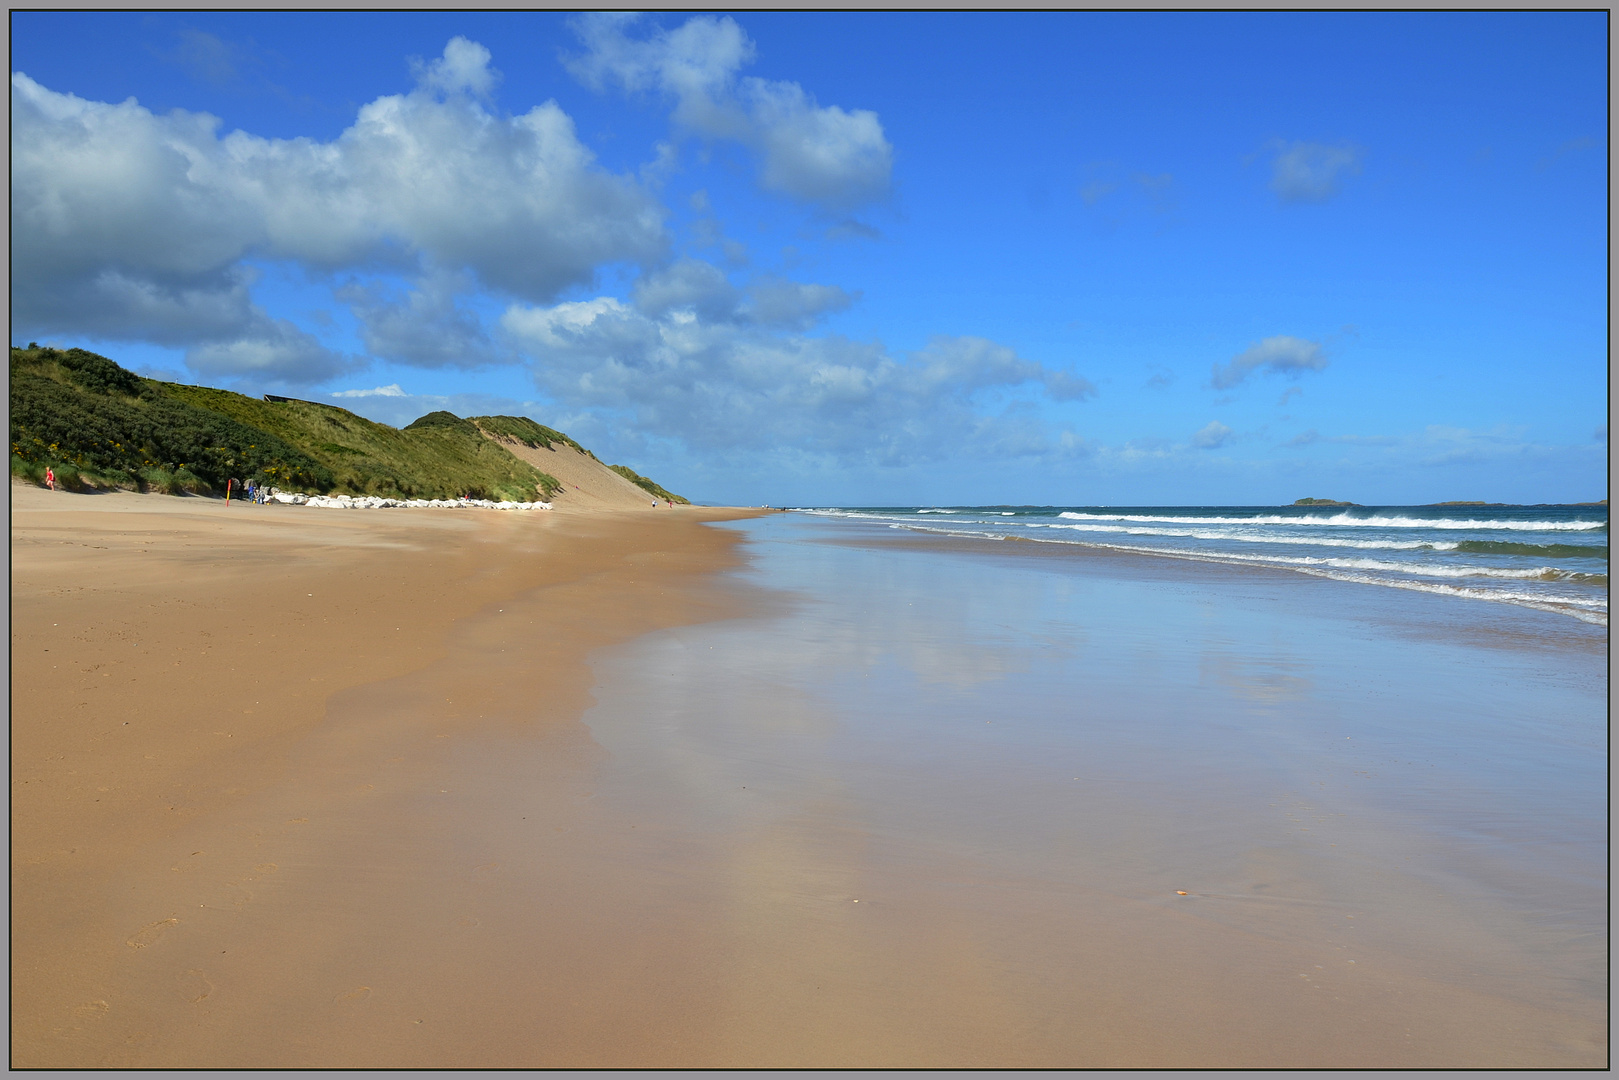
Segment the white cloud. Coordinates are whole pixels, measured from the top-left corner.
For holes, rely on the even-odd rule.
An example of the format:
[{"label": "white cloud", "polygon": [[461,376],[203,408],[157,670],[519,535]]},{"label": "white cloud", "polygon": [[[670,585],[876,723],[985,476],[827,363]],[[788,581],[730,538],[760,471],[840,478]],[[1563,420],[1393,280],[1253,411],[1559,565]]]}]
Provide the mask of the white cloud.
[{"label": "white cloud", "polygon": [[359,389],[332,392],[330,396],[340,398],[395,397],[402,398],[408,396],[398,383],[381,386],[369,390]]},{"label": "white cloud", "polygon": [[1191,436],[1192,444],[1201,449],[1214,449],[1225,445],[1231,438],[1233,434],[1233,429],[1217,421],[1212,421]]},{"label": "white cloud", "polygon": [[586,85],[599,90],[614,82],[629,92],[655,90],[675,99],[674,118],[678,124],[706,138],[733,140],[749,147],[760,160],[760,182],[763,188],[831,210],[846,210],[884,196],[888,192],[893,155],[876,112],[821,105],[797,83],[737,77],[738,71],[755,57],[755,47],[738,24],[730,17],[696,16],[673,30],[656,28],[644,39],[627,35],[637,18],[620,14],[603,14],[578,18],[573,25],[588,51],[566,61],[570,71]]},{"label": "white cloud", "polygon": [[250,259],[294,262],[316,273],[388,267],[408,275],[459,271],[481,285],[533,302],[548,302],[561,288],[589,282],[604,262],[655,260],[666,248],[662,206],[634,180],[601,171],[575,133],[571,119],[552,101],[510,118],[496,115],[463,91],[486,93],[495,82],[483,47],[457,37],[439,59],[419,70],[421,85],[409,94],[382,97],[362,107],[353,125],[329,142],[261,138],[239,130],[221,136],[217,117],[178,110],[158,116],[132,99],[112,105],[52,91],[19,72],[12,75],[12,259],[30,271],[12,280],[13,327],[21,334],[68,333],[194,347],[208,370],[254,368],[285,359],[280,378],[307,378],[326,368],[308,361],[308,349],[268,348],[263,314],[252,305]]},{"label": "white cloud", "polygon": [[706,323],[726,322],[806,330],[827,314],[848,308],[857,297],[836,286],[795,282],[775,275],[760,275],[741,287],[732,284],[728,276],[713,264],[685,257],[671,265],[643,275],[632,288],[633,305],[641,313],[657,320],[675,311],[690,312]]},{"label": "white cloud", "polygon": [[1228,389],[1236,386],[1257,370],[1296,375],[1305,371],[1320,371],[1329,365],[1320,343],[1285,335],[1279,335],[1264,339],[1236,356],[1227,365],[1213,365],[1211,384],[1215,389]]},{"label": "white cloud", "polygon": [[479,95],[487,95],[492,91],[500,75],[488,66],[493,56],[485,46],[457,35],[446,45],[443,56],[425,65],[418,59],[413,61],[412,66],[418,80],[423,86],[446,93],[469,92]]},{"label": "white cloud", "polygon": [[741,298],[741,292],[732,285],[724,272],[707,262],[687,258],[645,275],[634,284],[632,291],[635,307],[652,318],[658,318],[673,310],[690,311],[708,320],[726,320],[732,317]]},{"label": "white cloud", "polygon": [[242,335],[227,341],[204,342],[187,350],[185,360],[188,367],[203,375],[250,379],[258,383],[293,385],[317,383],[363,366],[367,361],[333,352],[308,333],[286,320],[261,317],[243,329]]},{"label": "white cloud", "polygon": [[836,286],[798,283],[772,276],[763,276],[749,287],[741,313],[746,320],[759,324],[805,329],[826,314],[848,308],[858,297]]},{"label": "white cloud", "polygon": [[1283,202],[1321,202],[1336,194],[1342,177],[1360,173],[1363,154],[1359,147],[1347,144],[1334,146],[1307,142],[1279,142],[1273,145],[1277,152],[1272,162],[1272,189]]},{"label": "white cloud", "polygon": [[959,452],[970,444],[985,448],[1030,445],[1031,422],[1017,411],[1015,395],[1043,392],[1049,399],[1079,400],[1096,392],[1088,381],[1019,357],[1011,349],[977,337],[939,338],[911,355],[895,356],[876,343],[784,333],[736,318],[730,321],[704,319],[691,307],[629,306],[610,296],[544,308],[512,306],[501,326],[532,360],[537,385],[566,406],[621,411],[643,432],[709,450],[795,448],[799,451],[893,463]]}]

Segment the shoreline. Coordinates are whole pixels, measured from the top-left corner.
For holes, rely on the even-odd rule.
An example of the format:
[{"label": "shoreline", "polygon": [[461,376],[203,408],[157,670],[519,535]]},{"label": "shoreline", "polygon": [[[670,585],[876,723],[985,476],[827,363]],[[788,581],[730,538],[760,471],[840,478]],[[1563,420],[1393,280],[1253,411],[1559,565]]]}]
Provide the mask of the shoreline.
[{"label": "shoreline", "polygon": [[[287,828],[342,817],[379,843],[407,840],[382,807],[349,806],[354,791],[383,789],[361,729],[393,746],[388,783],[420,792],[456,737],[499,722],[538,738],[589,741],[578,719],[591,702],[590,651],[655,629],[743,611],[741,595],[705,587],[707,579],[738,560],[738,538],[702,524],[753,515],[746,509],[700,509],[662,517],[607,511],[554,515],[311,515],[289,506],[225,508],[222,502],[115,493],[90,498],[12,487],[12,1065],[24,1067],[269,1063],[248,1058],[188,1055],[162,1046],[195,1025],[194,1002],[173,999],[171,955],[199,949],[220,957],[201,978],[217,987],[231,977],[223,960],[245,927],[219,923],[218,908],[249,918],[264,902],[241,898],[288,883],[276,867],[319,863],[320,831]],[[456,687],[439,709],[419,696],[375,723],[352,723],[343,702],[400,678]],[[463,640],[503,608],[527,610],[541,647],[528,650],[516,679],[488,644]],[[340,878],[316,876],[282,901],[297,907],[327,904]],[[282,815],[277,804],[289,798],[302,809]],[[265,856],[272,835],[283,852]]]}]

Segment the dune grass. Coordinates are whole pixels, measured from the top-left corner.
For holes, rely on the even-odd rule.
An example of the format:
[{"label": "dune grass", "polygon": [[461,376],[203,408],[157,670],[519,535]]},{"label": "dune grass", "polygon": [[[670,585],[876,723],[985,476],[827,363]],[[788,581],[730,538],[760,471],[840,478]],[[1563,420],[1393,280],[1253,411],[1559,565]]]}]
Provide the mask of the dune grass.
[{"label": "dune grass", "polygon": [[464,494],[471,497],[525,501],[548,497],[562,487],[559,481],[516,458],[500,445],[484,437],[478,427],[449,413],[430,413],[402,430],[377,423],[339,407],[300,401],[269,402],[218,389],[163,382],[163,392],[188,403],[229,416],[295,444],[332,473],[332,491],[397,498],[452,498]]},{"label": "dune grass", "polygon": [[689,505],[689,500],[668,491],[648,478],[638,474],[626,466],[620,465],[611,465],[607,467],[657,498],[671,502]]},{"label": "dune grass", "polygon": [[[431,412],[400,430],[334,406],[295,400],[268,401],[225,390],[142,378],[106,358],[82,349],[10,349],[10,424],[12,476],[42,484],[46,467],[53,468],[61,486],[73,490],[116,488],[184,494],[221,494],[230,480],[257,482],[294,491],[414,498],[548,499],[562,488],[560,481],[514,456],[496,439],[505,438],[552,450],[563,444],[594,459],[595,455],[568,436],[525,417],[487,416],[464,419],[447,412]],[[675,502],[688,502],[626,467],[609,466],[653,496]]]}]

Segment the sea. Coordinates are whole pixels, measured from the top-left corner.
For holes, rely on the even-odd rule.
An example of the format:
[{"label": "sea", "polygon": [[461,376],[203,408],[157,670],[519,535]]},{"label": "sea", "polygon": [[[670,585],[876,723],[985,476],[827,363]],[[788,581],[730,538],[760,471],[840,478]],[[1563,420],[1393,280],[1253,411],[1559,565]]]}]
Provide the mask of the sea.
[{"label": "sea", "polygon": [[[1602,507],[822,507],[712,525],[739,535],[744,563],[723,575],[724,593],[749,602],[707,622],[668,628],[593,654],[595,703],[582,718],[599,753],[590,811],[636,825],[647,919],[677,919],[704,964],[731,962],[686,984],[729,987],[722,1039],[753,1040],[770,1063],[1011,1067],[1605,1067],[1608,1060],[1608,729],[1605,511]],[[626,904],[627,884],[601,903]]]},{"label": "sea", "polygon": [[992,506],[838,507],[796,508],[799,513],[857,520],[898,530],[976,538],[1012,539],[1122,551],[1166,558],[1261,566],[1368,585],[1414,590],[1553,611],[1606,627],[1608,618],[1609,515],[1607,505],[1508,505],[1447,504],[1419,506]]}]

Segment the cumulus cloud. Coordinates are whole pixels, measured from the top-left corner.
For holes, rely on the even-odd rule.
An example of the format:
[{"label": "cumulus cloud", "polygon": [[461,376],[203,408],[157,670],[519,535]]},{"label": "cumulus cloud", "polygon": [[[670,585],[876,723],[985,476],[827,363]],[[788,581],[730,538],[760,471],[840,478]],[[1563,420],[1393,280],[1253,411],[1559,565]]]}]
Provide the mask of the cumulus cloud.
[{"label": "cumulus cloud", "polygon": [[412,67],[420,85],[446,93],[469,92],[484,96],[492,91],[500,74],[489,67],[493,55],[482,45],[457,35],[446,45],[443,55],[427,64],[418,59],[413,60]]},{"label": "cumulus cloud", "polygon": [[1229,389],[1241,383],[1257,370],[1296,375],[1305,371],[1321,371],[1329,364],[1319,343],[1285,335],[1279,335],[1264,339],[1236,356],[1226,365],[1213,365],[1211,384],[1215,389]]},{"label": "cumulus cloud", "polygon": [[1279,142],[1274,145],[1277,154],[1273,157],[1271,188],[1282,202],[1321,202],[1337,194],[1342,177],[1359,174],[1363,155],[1360,148],[1349,144],[1333,145],[1305,142]]},{"label": "cumulus cloud", "polygon": [[617,410],[629,415],[638,429],[704,449],[765,449],[789,445],[804,451],[885,461],[912,460],[958,450],[969,440],[1008,442],[1012,414],[989,414],[992,403],[1018,391],[1040,392],[1061,400],[1079,400],[1096,392],[1087,380],[1019,357],[1013,350],[977,337],[938,338],[914,353],[895,357],[877,343],[785,333],[738,317],[727,321],[702,318],[693,307],[631,306],[609,296],[543,308],[513,305],[501,320],[504,331],[532,358],[537,385],[566,406]]},{"label": "cumulus cloud", "polygon": [[655,28],[644,38],[629,36],[637,17],[616,13],[582,17],[573,24],[587,52],[565,60],[570,71],[584,84],[599,91],[614,83],[629,91],[654,91],[675,99],[674,118],[679,125],[706,138],[731,140],[747,146],[760,161],[760,184],[766,189],[833,211],[846,210],[882,197],[888,191],[893,153],[876,112],[822,105],[798,83],[738,77],[739,70],[755,58],[755,45],[731,17],[695,16],[673,30]]},{"label": "cumulus cloud", "polygon": [[1231,438],[1233,434],[1233,429],[1217,421],[1212,421],[1191,436],[1192,445],[1202,449],[1214,449],[1225,445]]},{"label": "cumulus cloud", "polygon": [[793,329],[807,329],[827,314],[848,308],[858,297],[836,286],[796,282],[774,275],[760,275],[743,286],[733,285],[727,275],[713,264],[685,257],[675,263],[643,275],[632,288],[632,299],[636,310],[656,320],[677,311],[689,312],[708,324],[724,322]]},{"label": "cumulus cloud", "polygon": [[347,304],[360,322],[364,344],[372,355],[413,367],[470,369],[513,360],[509,352],[493,341],[476,314],[458,305],[457,296],[472,287],[465,275],[440,272],[426,275],[402,296],[382,284],[351,282],[336,290],[335,296]]},{"label": "cumulus cloud", "polygon": [[195,347],[203,362],[235,369],[286,359],[282,376],[304,378],[328,367],[310,362],[310,349],[286,347],[286,333],[267,333],[250,297],[252,259],[295,262],[317,273],[385,267],[410,274],[439,268],[531,302],[546,302],[567,286],[587,283],[604,262],[656,260],[666,248],[662,206],[633,179],[605,173],[577,137],[571,119],[552,101],[510,118],[493,114],[475,97],[495,85],[487,49],[457,37],[441,58],[419,69],[420,84],[412,93],[382,97],[362,107],[353,125],[331,141],[268,139],[240,131],[221,134],[217,117],[178,110],[159,116],[131,99],[112,105],[52,91],[19,72],[12,75],[12,325],[23,335],[58,332]]},{"label": "cumulus cloud", "polygon": [[365,360],[338,353],[326,347],[310,334],[288,321],[261,316],[238,336],[226,341],[203,342],[187,350],[184,358],[189,368],[203,375],[245,379],[258,383],[293,385],[317,383],[365,365]]}]

